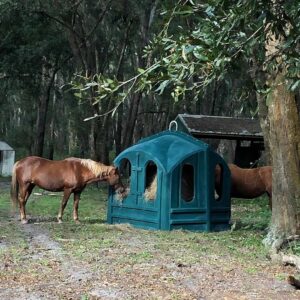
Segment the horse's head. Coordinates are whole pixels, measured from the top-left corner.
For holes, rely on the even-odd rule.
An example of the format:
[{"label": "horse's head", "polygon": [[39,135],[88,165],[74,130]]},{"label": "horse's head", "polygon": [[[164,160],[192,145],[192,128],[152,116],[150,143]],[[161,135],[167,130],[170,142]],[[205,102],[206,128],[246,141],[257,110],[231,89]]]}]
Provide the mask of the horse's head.
[{"label": "horse's head", "polygon": [[106,179],[109,185],[113,186],[116,192],[122,194],[125,192],[125,188],[121,180],[118,168],[113,167],[108,173]]}]

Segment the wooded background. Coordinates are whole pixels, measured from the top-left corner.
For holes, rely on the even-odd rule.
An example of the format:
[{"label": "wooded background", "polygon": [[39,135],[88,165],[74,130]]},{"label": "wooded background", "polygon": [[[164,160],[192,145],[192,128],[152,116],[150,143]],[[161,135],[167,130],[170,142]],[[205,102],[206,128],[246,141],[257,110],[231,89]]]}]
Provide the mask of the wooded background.
[{"label": "wooded background", "polygon": [[[189,113],[215,115],[257,117],[256,110],[257,106],[256,95],[249,72],[245,72],[246,66],[237,66],[221,80],[212,80],[196,98],[191,94],[176,102],[169,93],[146,93],[142,91],[129,94],[113,116],[107,115],[86,122],[83,120],[96,114],[102,114],[113,108],[118,102],[113,95],[95,104],[93,99],[76,97],[69,83],[75,80],[78,74],[88,77],[97,73],[109,77],[114,77],[121,81],[134,76],[139,68],[146,67],[148,58],[144,56],[144,48],[155,35],[161,31],[166,17],[160,13],[173,7],[176,1],[129,1],[99,1],[95,0],[83,1],[1,1],[0,88],[0,138],[16,149],[18,158],[32,154],[52,158],[71,156],[88,157],[108,163],[111,157],[141,138],[166,129],[169,123],[179,113]],[[192,30],[194,26],[193,21],[181,18],[173,25],[173,30]]]}]

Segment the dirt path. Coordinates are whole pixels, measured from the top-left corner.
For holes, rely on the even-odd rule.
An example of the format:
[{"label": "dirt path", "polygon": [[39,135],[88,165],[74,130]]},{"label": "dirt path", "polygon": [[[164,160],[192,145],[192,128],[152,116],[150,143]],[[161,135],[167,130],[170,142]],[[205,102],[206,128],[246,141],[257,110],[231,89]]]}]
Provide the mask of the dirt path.
[{"label": "dirt path", "polygon": [[[80,299],[87,283],[95,279],[94,273],[79,261],[70,259],[72,258],[66,255],[59,243],[50,238],[47,231],[40,227],[40,224],[35,224],[19,225],[26,236],[28,247],[25,255],[23,259],[25,269],[28,260],[33,265],[37,267],[33,272],[42,272],[37,275],[47,280],[43,281],[38,280],[32,283],[26,282],[26,278],[23,277],[15,287],[0,288],[0,299],[13,299],[17,300],[38,299],[61,299],[62,296],[65,299]],[[41,263],[45,265],[46,269],[36,266]],[[30,281],[30,273],[28,277]]]},{"label": "dirt path", "polygon": [[[14,285],[0,287],[0,299],[20,300],[55,299],[281,299],[300,299],[300,292],[296,291],[284,281],[274,279],[274,273],[278,267],[274,266],[267,266],[264,273],[251,275],[240,269],[238,265],[228,265],[229,257],[207,255],[203,260],[192,264],[180,264],[173,260],[172,248],[162,261],[159,257],[150,262],[128,266],[116,263],[121,250],[125,255],[125,251],[135,253],[140,249],[144,249],[146,241],[149,250],[155,246],[141,236],[137,237],[133,236],[131,230],[124,228],[122,239],[123,248],[104,250],[99,255],[101,269],[97,269],[85,262],[74,258],[64,251],[59,243],[50,238],[49,233],[38,224],[29,224],[21,227],[26,237],[28,244],[28,248],[21,264],[25,267],[30,260],[29,277],[23,276],[14,278]],[[37,276],[30,272],[38,272]]]},{"label": "dirt path", "polygon": [[[6,300],[73,299],[85,300],[104,299],[177,299],[181,300],[204,299],[267,299],[278,300],[287,299],[292,300],[300,299],[300,292],[296,290],[285,281],[286,274],[295,274],[295,270],[291,267],[273,265],[267,260],[257,262],[261,265],[253,266],[253,270],[245,267],[238,259],[233,259],[230,254],[217,254],[208,252],[198,253],[196,258],[190,257],[191,261],[186,259],[187,251],[183,246],[175,247],[171,244],[164,247],[144,231],[134,229],[125,225],[120,225],[113,227],[103,224],[98,225],[112,232],[108,239],[103,238],[101,248],[89,249],[84,248],[80,255],[73,253],[71,247],[63,247],[68,243],[76,243],[72,236],[68,239],[53,238],[51,233],[42,225],[58,226],[53,220],[36,220],[42,222],[22,225],[15,219],[4,221],[17,226],[26,241],[26,246],[20,246],[20,253],[14,258],[4,259],[0,264],[0,271],[2,280],[0,284],[0,299]],[[9,248],[0,234],[0,251]],[[199,244],[199,248],[204,247],[201,235],[192,243]],[[95,241],[101,240],[101,236],[94,236]],[[98,251],[93,254],[89,251]],[[10,186],[6,184],[5,189]]]}]

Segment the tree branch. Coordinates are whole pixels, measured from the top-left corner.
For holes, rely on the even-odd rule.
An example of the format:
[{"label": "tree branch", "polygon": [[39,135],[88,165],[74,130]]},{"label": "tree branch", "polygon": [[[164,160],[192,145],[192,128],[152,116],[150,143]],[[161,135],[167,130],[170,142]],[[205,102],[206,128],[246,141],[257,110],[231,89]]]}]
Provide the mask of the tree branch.
[{"label": "tree branch", "polygon": [[97,28],[99,24],[100,24],[104,17],[112,1],[113,0],[110,0],[104,9],[102,13],[99,17],[95,25],[86,36],[86,41],[90,39],[90,38]]},{"label": "tree branch", "polygon": [[66,28],[71,31],[74,32],[75,35],[80,39],[81,39],[81,36],[71,27],[66,23],[59,19],[53,16],[52,16],[46,12],[45,11],[41,11],[35,10],[31,12],[39,14],[41,14],[41,15],[53,20]]},{"label": "tree branch", "polygon": [[163,110],[159,111],[147,111],[139,112],[138,115],[147,114],[160,114],[167,113],[167,111]]}]

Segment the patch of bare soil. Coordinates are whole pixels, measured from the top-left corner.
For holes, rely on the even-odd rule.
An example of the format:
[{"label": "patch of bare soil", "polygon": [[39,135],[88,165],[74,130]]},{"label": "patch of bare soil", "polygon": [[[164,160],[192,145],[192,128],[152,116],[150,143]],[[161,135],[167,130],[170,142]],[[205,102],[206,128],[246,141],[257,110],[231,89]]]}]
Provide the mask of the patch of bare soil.
[{"label": "patch of bare soil", "polygon": [[[80,299],[85,292],[85,287],[88,281],[94,279],[94,274],[90,269],[79,261],[72,260],[64,252],[60,244],[49,237],[48,232],[41,228],[39,224],[28,224],[24,226],[20,225],[27,238],[28,246],[20,263],[20,268],[27,268],[28,272],[27,276],[23,274],[19,277],[17,271],[15,277],[12,278],[12,282],[7,281],[6,286],[0,285],[0,299],[13,299],[17,300],[28,299]],[[30,260],[30,266],[27,265]]]},{"label": "patch of bare soil", "polygon": [[[110,297],[103,295],[103,291],[110,291],[119,299],[283,299],[285,296],[288,299],[299,299],[300,293],[296,291],[290,286],[286,282],[274,279],[276,272],[280,273],[284,270],[277,266],[267,266],[264,272],[253,275],[240,269],[240,267],[235,261],[231,266],[229,257],[215,256],[208,254],[199,262],[190,264],[183,264],[173,260],[174,256],[171,248],[169,254],[162,259],[157,255],[158,259],[153,259],[148,263],[136,264],[132,266],[124,265],[122,269],[114,268],[115,264],[113,260],[126,251],[133,251],[133,255],[139,249],[145,249],[145,245],[148,241],[144,239],[138,239],[128,235],[124,240],[125,245],[124,249],[115,249],[103,254],[106,258],[106,264],[111,265],[110,272],[103,272],[97,289],[92,292],[101,299],[113,299],[111,294]],[[129,246],[134,244],[134,248]]]},{"label": "patch of bare soil", "polygon": [[[259,266],[261,271],[252,273],[244,270],[238,261],[231,261],[231,257],[206,253],[195,263],[181,263],[176,257],[185,255],[183,248],[180,254],[170,247],[166,254],[162,255],[147,235],[134,236],[134,230],[124,227],[124,231],[120,237],[120,246],[101,249],[93,261],[86,260],[84,252],[82,259],[75,258],[71,253],[66,253],[61,244],[50,238],[50,234],[38,224],[28,224],[21,227],[27,238],[28,246],[21,261],[17,262],[19,268],[26,268],[27,273],[18,273],[18,268],[15,268],[15,275],[1,282],[0,289],[0,299],[14,300],[61,299],[201,299],[300,299],[300,292],[296,290],[285,281],[277,279],[275,275],[294,272],[293,268],[273,265],[267,262],[264,266]],[[149,259],[133,262],[123,261],[123,256],[132,257],[146,249],[156,254]],[[8,261],[5,265],[0,266],[1,272],[5,272],[6,268],[10,268]]]}]

